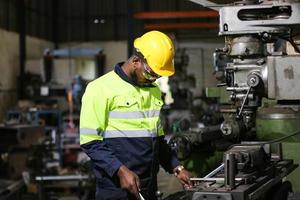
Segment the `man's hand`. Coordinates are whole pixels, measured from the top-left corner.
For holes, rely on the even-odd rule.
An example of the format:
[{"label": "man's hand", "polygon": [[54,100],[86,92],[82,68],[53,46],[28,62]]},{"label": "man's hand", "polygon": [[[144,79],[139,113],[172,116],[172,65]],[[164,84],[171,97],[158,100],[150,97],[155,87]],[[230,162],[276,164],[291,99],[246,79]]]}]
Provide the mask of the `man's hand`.
[{"label": "man's hand", "polygon": [[182,167],[183,168],[178,171],[176,167],[174,170],[175,176],[176,176],[184,187],[186,189],[188,189],[192,187],[193,186],[191,180],[190,182],[190,177],[191,177],[190,173]]},{"label": "man's hand", "polygon": [[118,176],[120,180],[120,184],[122,189],[125,189],[136,197],[136,199],[140,200],[139,192],[140,188],[140,181],[138,176],[133,172],[126,167],[127,166],[122,165],[119,169],[117,173]]}]

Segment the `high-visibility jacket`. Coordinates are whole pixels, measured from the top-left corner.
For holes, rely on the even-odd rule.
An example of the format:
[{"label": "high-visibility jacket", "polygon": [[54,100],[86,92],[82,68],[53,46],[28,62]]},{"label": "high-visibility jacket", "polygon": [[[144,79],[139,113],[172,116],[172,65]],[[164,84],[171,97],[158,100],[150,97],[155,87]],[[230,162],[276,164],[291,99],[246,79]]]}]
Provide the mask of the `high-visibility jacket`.
[{"label": "high-visibility jacket", "polygon": [[[115,173],[121,165],[125,165],[139,176],[142,182],[142,187],[147,188],[150,183],[152,188],[156,189],[156,175],[159,163],[168,171],[171,172],[173,168],[179,165],[179,162],[163,139],[164,134],[159,117],[161,108],[163,104],[161,97],[161,93],[156,84],[151,87],[140,87],[130,83],[118,63],[114,70],[95,80],[88,84],[82,99],[82,105],[80,119],[80,142],[83,149],[92,160],[94,167],[94,171],[97,178],[98,192],[105,196],[105,194],[110,196],[112,192],[119,196],[113,198],[120,198],[124,193],[119,187],[119,183]],[[109,192],[105,191],[107,188]]]}]

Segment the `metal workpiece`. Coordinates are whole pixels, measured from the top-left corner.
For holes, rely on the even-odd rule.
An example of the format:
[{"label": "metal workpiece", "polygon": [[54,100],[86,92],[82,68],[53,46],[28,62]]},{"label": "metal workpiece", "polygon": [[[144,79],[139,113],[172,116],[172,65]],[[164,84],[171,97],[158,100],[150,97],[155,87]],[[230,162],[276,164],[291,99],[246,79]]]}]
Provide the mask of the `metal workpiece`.
[{"label": "metal workpiece", "polygon": [[[237,166],[236,170],[240,172],[246,173],[250,173],[254,171],[257,171],[264,170],[260,168],[266,166],[270,161],[271,156],[271,152],[266,152],[263,145],[262,146],[259,142],[253,143],[249,142],[251,143],[236,144],[224,154],[224,163],[228,160],[233,160],[233,157],[236,160]],[[227,155],[231,154],[235,156],[232,157],[232,158]],[[226,167],[226,162],[225,164],[225,169]],[[234,161],[229,161],[232,162]]]},{"label": "metal workpiece", "polygon": [[230,190],[235,188],[235,178],[237,170],[236,171],[237,165],[236,167],[237,163],[235,158],[235,154],[231,153],[225,153],[224,156],[224,164],[225,182],[225,188],[229,189]]}]

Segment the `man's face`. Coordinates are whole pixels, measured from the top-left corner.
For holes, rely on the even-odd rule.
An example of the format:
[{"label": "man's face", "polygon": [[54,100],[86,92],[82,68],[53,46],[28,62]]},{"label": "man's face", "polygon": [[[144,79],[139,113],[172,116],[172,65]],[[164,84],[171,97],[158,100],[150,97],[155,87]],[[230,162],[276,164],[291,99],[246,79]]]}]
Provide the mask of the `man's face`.
[{"label": "man's face", "polygon": [[150,85],[159,78],[160,78],[160,76],[156,74],[152,71],[150,67],[147,63],[146,60],[140,59],[139,62],[136,63],[136,70],[134,71],[133,78],[137,83],[138,84],[144,86]]}]

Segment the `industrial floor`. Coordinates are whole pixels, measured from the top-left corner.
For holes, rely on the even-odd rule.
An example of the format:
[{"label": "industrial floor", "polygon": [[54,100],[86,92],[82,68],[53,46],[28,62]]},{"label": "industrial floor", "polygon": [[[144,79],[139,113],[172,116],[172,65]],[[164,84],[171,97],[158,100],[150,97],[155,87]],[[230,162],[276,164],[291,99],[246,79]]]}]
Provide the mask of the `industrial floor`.
[{"label": "industrial floor", "polygon": [[180,183],[175,176],[164,171],[164,169],[160,168],[160,170],[158,174],[158,190],[163,193],[163,196],[164,198],[171,194],[176,192],[178,191],[182,191],[183,189]]}]

